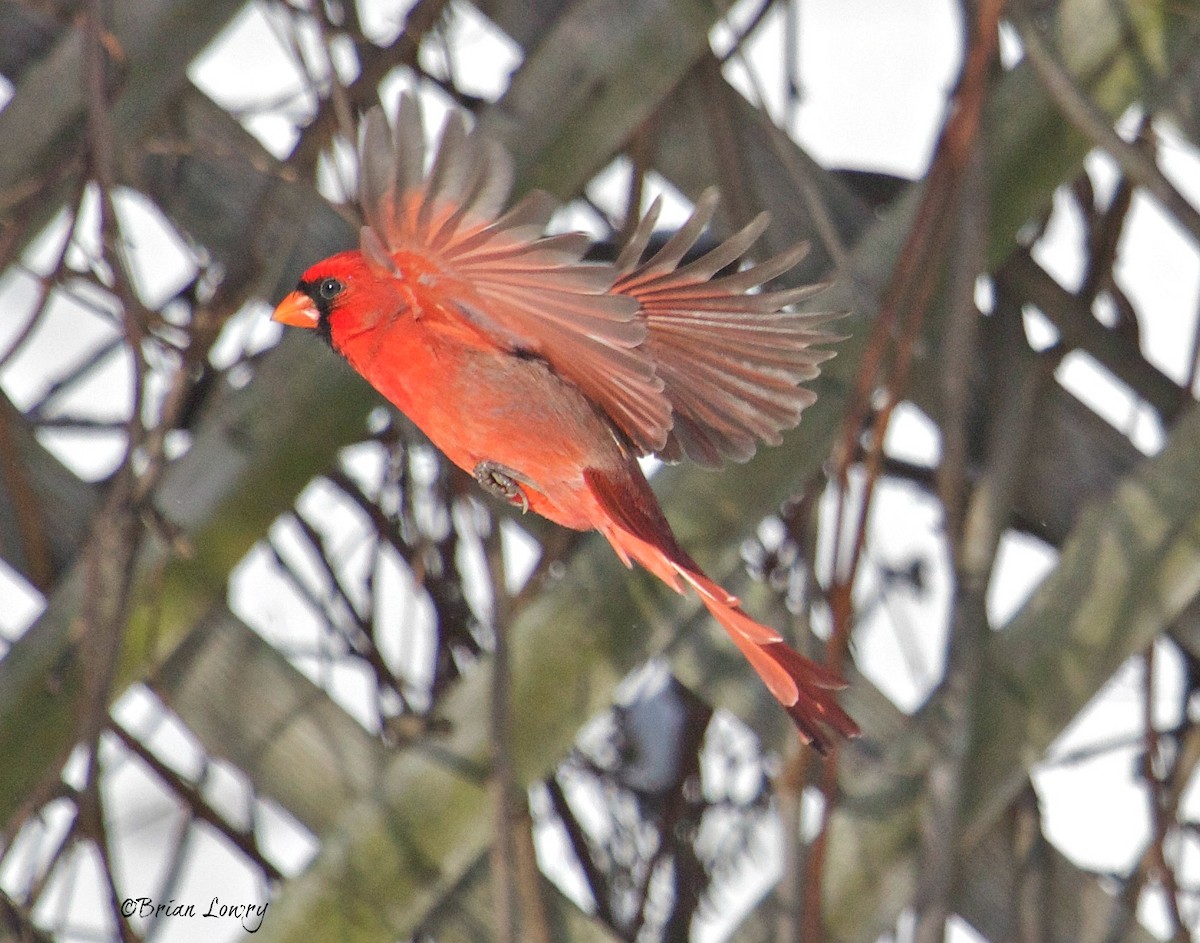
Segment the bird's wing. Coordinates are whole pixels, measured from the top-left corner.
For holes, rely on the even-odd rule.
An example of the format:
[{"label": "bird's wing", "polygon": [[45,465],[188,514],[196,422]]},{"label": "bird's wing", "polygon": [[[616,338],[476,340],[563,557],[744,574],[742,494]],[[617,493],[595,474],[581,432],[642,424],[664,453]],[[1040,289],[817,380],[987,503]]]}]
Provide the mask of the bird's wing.
[{"label": "bird's wing", "polygon": [[360,149],[360,196],[366,221],[361,246],[367,259],[403,278],[396,259],[406,253],[421,256],[459,285],[471,286],[452,299],[459,313],[502,347],[546,360],[558,375],[575,385],[605,412],[641,453],[655,452],[666,445],[672,422],[671,407],[646,345],[648,330],[635,296],[610,292],[617,274],[612,266],[581,262],[588,240],[583,234],[544,236],[545,228],[556,204],[548,194],[533,194],[502,214],[512,182],[511,160],[503,148],[476,130],[468,130],[460,112],[453,111],[444,126],[430,166],[426,168],[423,119],[417,98],[402,96],[392,128],[379,107],[367,114]]},{"label": "bird's wing", "polygon": [[793,267],[804,256],[807,246],[799,245],[771,259],[732,274],[718,274],[738,262],[767,226],[766,214],[695,261],[679,266],[709,223],[718,200],[715,189],[701,196],[689,221],[657,252],[643,262],[642,258],[658,215],[658,204],[653,205],[615,264],[621,274],[613,290],[636,298],[647,319],[648,335],[644,345],[663,383],[675,420],[659,456],[671,462],[686,456],[702,465],[717,467],[727,458],[743,462],[752,456],[759,441],[778,445],[781,432],[798,424],[802,410],[816,400],[816,395],[799,384],[817,377],[819,365],[834,354],[813,346],[839,339],[821,327],[838,315],[793,313],[783,309],[821,290],[822,284],[789,290],[750,292]]}]

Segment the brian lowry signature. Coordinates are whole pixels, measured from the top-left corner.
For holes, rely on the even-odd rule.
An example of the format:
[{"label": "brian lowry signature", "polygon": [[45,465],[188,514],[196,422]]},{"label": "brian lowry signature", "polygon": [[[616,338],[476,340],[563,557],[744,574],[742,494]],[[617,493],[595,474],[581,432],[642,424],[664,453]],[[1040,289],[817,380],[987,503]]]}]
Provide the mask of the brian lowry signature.
[{"label": "brian lowry signature", "polygon": [[213,897],[204,911],[200,912],[196,904],[179,902],[173,898],[165,902],[157,902],[147,897],[123,899],[121,907],[122,914],[128,918],[136,917],[146,919],[169,917],[188,917],[238,919],[246,932],[257,932],[263,922],[269,903],[222,903],[219,898]]}]

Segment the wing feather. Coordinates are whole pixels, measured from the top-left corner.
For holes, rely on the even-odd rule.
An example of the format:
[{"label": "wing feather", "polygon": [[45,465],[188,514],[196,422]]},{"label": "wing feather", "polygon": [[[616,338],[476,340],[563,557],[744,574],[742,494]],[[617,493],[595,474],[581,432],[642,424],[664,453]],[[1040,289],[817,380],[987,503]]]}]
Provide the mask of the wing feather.
[{"label": "wing feather", "polygon": [[648,334],[644,345],[655,363],[673,412],[673,424],[659,456],[671,462],[685,457],[714,468],[727,459],[743,462],[752,456],[758,443],[779,444],[782,431],[798,424],[802,411],[816,399],[815,394],[799,384],[814,379],[832,353],[815,346],[838,339],[822,327],[838,315],[796,313],[785,309],[819,291],[822,285],[780,290],[753,291],[796,265],[808,249],[802,244],[733,274],[718,274],[740,260],[767,227],[765,213],[730,238],[690,263],[680,265],[699,239],[715,212],[718,197],[711,189],[701,196],[689,221],[653,257],[641,262],[657,212],[656,205],[638,227],[616,265],[621,274],[613,289],[636,298],[646,318]]},{"label": "wing feather", "polygon": [[360,189],[367,229],[362,250],[368,259],[378,259],[381,247],[394,261],[402,253],[419,256],[430,270],[445,275],[445,286],[460,286],[460,297],[449,298],[461,315],[501,345],[543,357],[557,374],[578,386],[610,418],[639,452],[650,453],[666,445],[672,422],[671,406],[646,343],[648,326],[635,296],[611,292],[617,273],[615,267],[581,261],[588,240],[580,235],[545,236],[545,228],[557,205],[547,194],[532,194],[501,215],[513,181],[512,164],[504,150],[467,125],[461,113],[452,113],[443,126],[427,171],[423,121],[418,99],[403,95],[391,127],[381,109],[373,109],[365,121],[361,144]]},{"label": "wing feather", "polygon": [[799,262],[807,250],[803,244],[729,275],[721,272],[741,260],[768,225],[766,213],[694,261],[686,261],[715,214],[718,198],[712,188],[701,195],[689,220],[660,248],[644,260],[662,204],[655,200],[613,266],[581,261],[588,239],[580,234],[546,236],[545,229],[558,204],[547,193],[532,193],[504,212],[513,179],[511,157],[455,111],[444,123],[431,159],[427,161],[424,121],[417,98],[404,94],[391,124],[379,108],[365,118],[361,147],[360,187],[365,219],[363,250],[367,258],[402,279],[401,253],[420,256],[427,270],[443,274],[453,309],[500,345],[543,358],[557,374],[578,386],[611,419],[637,451],[675,460],[684,456],[708,466],[751,457],[758,442],[777,443],[816,397],[800,385],[816,377],[821,363],[833,354],[819,346],[838,339],[824,328],[835,315],[798,313],[787,310],[824,286],[760,290]]}]

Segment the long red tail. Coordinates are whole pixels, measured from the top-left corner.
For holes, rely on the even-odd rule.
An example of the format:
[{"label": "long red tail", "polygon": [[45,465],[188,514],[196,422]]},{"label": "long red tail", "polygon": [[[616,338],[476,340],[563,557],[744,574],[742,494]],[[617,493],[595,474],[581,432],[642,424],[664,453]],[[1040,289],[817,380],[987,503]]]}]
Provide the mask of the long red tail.
[{"label": "long red tail", "polygon": [[680,575],[695,588],[706,608],[726,631],[774,696],[791,717],[804,741],[825,755],[831,743],[823,731],[826,727],[845,737],[856,737],[860,732],[858,726],[838,704],[834,692],[846,687],[846,683],[833,672],[792,649],[774,629],[756,622],[741,609],[737,600],[699,571],[680,570]]},{"label": "long red tail", "polygon": [[706,608],[721,625],[767,687],[791,717],[802,739],[824,755],[832,745],[827,729],[847,738],[861,733],[855,721],[838,705],[835,692],[846,687],[845,682],[831,671],[790,648],[777,631],[752,619],[740,606],[740,601],[706,576],[677,543],[656,503],[649,505],[644,495],[632,493],[627,485],[590,470],[584,476],[604,512],[597,525],[628,567],[634,560],[680,593],[686,584],[695,589]]}]

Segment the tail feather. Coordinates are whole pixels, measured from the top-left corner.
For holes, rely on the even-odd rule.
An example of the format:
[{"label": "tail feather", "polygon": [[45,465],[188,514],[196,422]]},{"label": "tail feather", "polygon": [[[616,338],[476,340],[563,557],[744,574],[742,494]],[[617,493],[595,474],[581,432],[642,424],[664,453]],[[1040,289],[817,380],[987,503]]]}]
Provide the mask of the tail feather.
[{"label": "tail feather", "polygon": [[[846,686],[845,682],[829,670],[792,649],[771,629],[756,622],[737,606],[728,606],[701,592],[701,601],[724,629],[775,698],[786,710],[804,741],[824,755],[833,744],[825,727],[844,737],[857,737],[860,731],[856,723],[838,704],[835,693]],[[775,635],[775,639],[759,640],[769,634]]]},{"label": "tail feather", "polygon": [[794,722],[803,741],[825,754],[833,743],[827,729],[847,738],[859,735],[858,726],[838,704],[835,692],[847,686],[836,674],[790,648],[777,631],[752,619],[740,606],[740,600],[710,579],[676,542],[644,479],[614,476],[589,468],[583,477],[598,505],[593,516],[595,523],[627,566],[634,560],[677,592],[690,585]]}]

